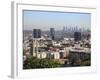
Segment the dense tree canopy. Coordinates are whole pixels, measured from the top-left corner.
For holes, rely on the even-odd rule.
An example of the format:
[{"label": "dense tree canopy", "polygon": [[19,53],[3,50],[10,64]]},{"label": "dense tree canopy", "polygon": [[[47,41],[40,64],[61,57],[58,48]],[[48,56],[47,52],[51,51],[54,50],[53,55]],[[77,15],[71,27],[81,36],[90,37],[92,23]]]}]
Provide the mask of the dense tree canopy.
[{"label": "dense tree canopy", "polygon": [[61,66],[59,65],[61,64],[57,61],[56,61],[49,59],[40,59],[33,57],[29,57],[28,59],[24,61],[23,67],[24,69],[28,69],[41,68],[53,68]]}]

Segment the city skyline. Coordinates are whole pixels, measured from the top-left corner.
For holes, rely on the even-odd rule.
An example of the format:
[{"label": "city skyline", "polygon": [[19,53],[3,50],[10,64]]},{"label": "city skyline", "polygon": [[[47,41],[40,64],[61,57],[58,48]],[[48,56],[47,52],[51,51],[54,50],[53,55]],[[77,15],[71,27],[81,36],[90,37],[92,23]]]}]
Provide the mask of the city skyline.
[{"label": "city skyline", "polygon": [[90,29],[91,25],[91,14],[87,13],[71,13],[65,12],[67,13],[63,12],[54,12],[40,11],[32,11],[24,10],[23,13],[24,14],[23,17],[23,22],[24,30],[31,30],[36,28],[46,30],[50,30],[48,29],[52,27],[55,28],[57,30],[62,30],[65,25],[66,28],[66,26],[68,27],[73,26],[71,27],[75,26],[76,28],[76,26],[80,28],[83,28]]},{"label": "city skyline", "polygon": [[51,68],[70,67],[76,67],[87,66],[91,66],[91,14],[87,13],[77,13],[59,12],[41,11],[23,11],[23,50],[23,69],[32,69],[47,68]]}]

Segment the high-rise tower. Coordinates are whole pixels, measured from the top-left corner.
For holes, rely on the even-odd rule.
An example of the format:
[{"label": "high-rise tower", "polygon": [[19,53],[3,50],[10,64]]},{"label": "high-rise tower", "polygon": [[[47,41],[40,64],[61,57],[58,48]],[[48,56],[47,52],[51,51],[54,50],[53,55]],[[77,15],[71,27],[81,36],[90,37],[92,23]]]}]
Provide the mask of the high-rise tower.
[{"label": "high-rise tower", "polygon": [[50,35],[53,41],[55,38],[55,29],[54,28],[50,28]]},{"label": "high-rise tower", "polygon": [[33,29],[33,38],[41,38],[41,30],[39,29]]}]

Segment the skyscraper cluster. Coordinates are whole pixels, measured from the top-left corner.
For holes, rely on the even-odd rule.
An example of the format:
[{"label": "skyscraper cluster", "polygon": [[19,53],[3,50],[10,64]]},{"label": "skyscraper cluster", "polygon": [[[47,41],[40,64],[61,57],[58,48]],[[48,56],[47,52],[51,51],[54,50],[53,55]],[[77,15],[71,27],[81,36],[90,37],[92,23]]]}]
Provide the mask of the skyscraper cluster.
[{"label": "skyscraper cluster", "polygon": [[83,26],[82,28],[78,26],[64,26],[63,29],[64,32],[84,32],[85,30],[85,28]]}]

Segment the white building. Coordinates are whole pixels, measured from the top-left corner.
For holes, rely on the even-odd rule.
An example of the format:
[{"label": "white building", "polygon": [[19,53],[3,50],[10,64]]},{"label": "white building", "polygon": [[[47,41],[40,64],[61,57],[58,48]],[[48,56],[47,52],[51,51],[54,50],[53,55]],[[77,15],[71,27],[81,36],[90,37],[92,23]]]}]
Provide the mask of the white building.
[{"label": "white building", "polygon": [[47,54],[47,58],[54,59],[60,59],[60,53],[59,52],[49,51],[51,52]]},{"label": "white building", "polygon": [[47,53],[45,52],[40,52],[40,56],[41,54],[40,58],[46,58],[47,57]]},{"label": "white building", "polygon": [[59,52],[53,52],[54,58],[55,59],[60,59],[60,55]]},{"label": "white building", "polygon": [[39,44],[37,40],[33,40],[33,56],[35,57],[39,57],[38,52],[38,50]]}]

